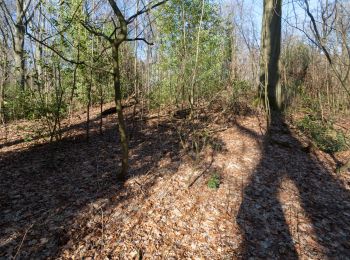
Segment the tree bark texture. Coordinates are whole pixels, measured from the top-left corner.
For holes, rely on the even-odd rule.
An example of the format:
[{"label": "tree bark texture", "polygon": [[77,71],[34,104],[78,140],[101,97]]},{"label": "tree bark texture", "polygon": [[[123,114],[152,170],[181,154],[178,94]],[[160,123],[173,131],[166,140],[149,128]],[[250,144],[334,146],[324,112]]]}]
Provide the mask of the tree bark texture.
[{"label": "tree bark texture", "polygon": [[260,84],[259,88],[260,94],[264,95],[265,91],[267,87],[267,94],[270,108],[278,110],[282,108],[282,95],[281,86],[279,80],[279,64],[281,44],[281,8],[282,0],[264,0],[264,6],[261,39],[261,48],[260,71]]}]

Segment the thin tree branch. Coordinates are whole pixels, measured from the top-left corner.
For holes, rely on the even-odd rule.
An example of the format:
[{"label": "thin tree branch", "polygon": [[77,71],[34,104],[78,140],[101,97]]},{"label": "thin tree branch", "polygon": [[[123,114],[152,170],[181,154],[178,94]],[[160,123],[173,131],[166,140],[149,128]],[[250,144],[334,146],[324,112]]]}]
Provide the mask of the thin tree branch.
[{"label": "thin tree branch", "polygon": [[127,39],[124,41],[130,41],[128,42],[135,41],[142,41],[146,43],[148,45],[154,45],[154,43],[148,41],[144,38],[136,37],[137,38]]},{"label": "thin tree branch", "polygon": [[311,21],[311,23],[313,27],[313,29],[318,45],[324,53],[330,65],[339,81],[341,85],[346,92],[349,97],[350,97],[350,92],[347,88],[340,74],[335,67],[333,63],[330,55],[328,51],[322,42],[322,40],[316,24],[316,21],[314,17],[310,11],[308,0],[304,0],[305,6],[306,4],[306,8],[305,10]]},{"label": "thin tree branch", "polygon": [[80,24],[87,30],[91,33],[95,35],[103,38],[110,42],[111,41],[111,37],[110,37],[105,34],[101,32],[96,30],[96,29],[92,27],[86,22],[81,21]]},{"label": "thin tree branch", "polygon": [[35,41],[44,46],[52,51],[65,61],[73,64],[82,65],[87,65],[83,62],[78,62],[65,57],[64,55],[54,48],[48,44],[44,41],[40,40],[27,31],[26,30],[26,35],[31,39]]},{"label": "thin tree branch", "polygon": [[[5,4],[4,3],[5,2],[1,2],[0,5],[0,6],[4,13],[4,16],[6,24],[8,25],[11,36],[11,40],[14,47],[15,46],[14,35],[12,28],[8,20],[7,16],[8,10]],[[3,7],[2,3],[3,4],[5,5]],[[10,15],[11,19],[13,18]]]},{"label": "thin tree branch", "polygon": [[169,0],[165,0],[161,1],[147,8],[148,7],[145,7],[141,10],[139,11],[135,14],[129,17],[126,22],[128,23],[126,24],[129,24],[133,22],[136,17],[143,14],[144,13],[148,12],[157,7],[161,5],[166,3]]}]

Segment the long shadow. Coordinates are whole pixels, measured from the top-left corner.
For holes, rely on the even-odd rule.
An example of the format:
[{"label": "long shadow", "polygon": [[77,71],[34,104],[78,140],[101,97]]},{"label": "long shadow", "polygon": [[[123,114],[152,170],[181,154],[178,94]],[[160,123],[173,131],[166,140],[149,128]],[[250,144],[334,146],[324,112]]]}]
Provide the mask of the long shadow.
[{"label": "long shadow", "polygon": [[[104,201],[104,207],[121,202],[132,197],[134,192],[129,192],[127,186],[116,181],[116,174],[120,157],[120,148],[117,131],[114,123],[110,123],[106,128],[103,135],[99,135],[97,130],[91,134],[89,143],[86,142],[84,135],[72,138],[67,138],[59,142],[34,146],[24,151],[9,152],[0,156],[0,258],[8,259],[14,257],[21,259],[32,258],[37,259],[57,256],[69,239],[69,232],[75,219],[83,209],[92,204]],[[159,161],[165,156],[175,162],[180,160],[180,148],[178,136],[171,128],[171,122],[165,121],[162,125],[168,125],[167,129],[159,129],[155,126],[143,126],[143,130],[135,129],[134,137],[130,143],[131,151],[129,178],[142,175],[157,167]],[[148,183],[148,187],[153,186],[156,176]]]},{"label": "long shadow", "polygon": [[[87,125],[86,120],[82,122],[77,124],[73,124],[60,129],[61,130],[56,132],[60,132],[61,136],[68,132],[73,130],[76,131],[81,131],[86,130]],[[24,138],[20,138],[22,139],[17,139],[12,141],[8,141],[1,143],[0,144],[0,149],[7,147],[9,147],[23,143],[28,141]],[[92,125],[98,125],[100,119],[105,117],[107,117],[103,115],[99,115],[95,117],[90,119],[90,128],[91,130],[94,126]],[[37,135],[33,136],[31,136],[30,141],[35,141],[41,139],[45,136]],[[47,133],[45,137],[50,137]]]},{"label": "long shadow", "polygon": [[[319,246],[324,257],[335,259],[350,259],[350,193],[331,173],[327,171],[317,159],[305,150],[301,143],[293,136],[281,114],[274,114],[272,121],[262,142],[262,157],[247,185],[244,190],[242,203],[237,217],[237,221],[243,233],[244,238],[242,244],[243,258],[274,259],[291,259],[306,258],[319,259],[323,257],[318,255],[315,246]],[[287,223],[286,208],[283,208],[278,196],[282,183],[286,178],[293,182],[299,193],[299,201],[306,218],[311,222],[311,230],[307,231],[313,233],[316,238],[316,245],[311,245],[310,240],[299,243],[305,233],[301,233],[299,237],[292,236],[290,229]],[[248,129],[244,129],[244,133],[249,133],[256,139],[256,133]]]},{"label": "long shadow", "polygon": [[[59,132],[63,137],[67,133],[73,131],[86,131],[87,127],[87,121],[83,121],[79,123],[66,126],[59,130],[57,130],[57,135]],[[114,111],[113,108],[105,110],[102,114],[103,115],[98,115],[92,118],[90,118],[89,123],[89,127],[91,131],[94,127],[96,128],[99,127],[101,118],[105,118],[110,115],[115,113],[116,112],[111,112],[109,111]],[[22,138],[11,141],[6,141],[2,143],[0,143],[0,149],[7,147],[9,147],[23,143],[27,142],[26,138]],[[139,115],[136,115],[136,119],[140,121],[143,123],[148,120],[157,118],[156,116],[150,117],[146,117],[144,116],[141,120]],[[31,136],[30,141],[35,141],[43,138],[44,137],[49,137],[49,135],[47,132],[46,136],[37,135],[35,136]],[[135,128],[135,124],[134,122],[130,128],[131,132],[128,134],[132,135],[134,134],[133,132]],[[131,116],[129,116],[128,120],[132,120],[135,119],[135,118],[131,118]]]}]

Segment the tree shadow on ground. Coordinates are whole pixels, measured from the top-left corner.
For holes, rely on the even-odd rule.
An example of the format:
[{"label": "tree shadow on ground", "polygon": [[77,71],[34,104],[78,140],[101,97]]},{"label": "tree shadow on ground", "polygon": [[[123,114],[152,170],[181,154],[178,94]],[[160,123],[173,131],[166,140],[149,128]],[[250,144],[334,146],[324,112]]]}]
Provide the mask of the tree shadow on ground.
[{"label": "tree shadow on ground", "polygon": [[[348,259],[350,255],[350,194],[348,190],[311,154],[306,151],[298,139],[293,136],[282,115],[274,113],[272,121],[262,142],[262,157],[244,190],[242,203],[237,217],[237,221],[243,233],[242,252],[244,258],[256,257],[260,259],[296,259],[305,257],[318,259],[323,257],[318,254],[320,250],[314,247],[320,246],[323,256],[332,259]],[[298,201],[293,201],[294,205],[300,203],[304,217],[311,223],[310,230],[305,231],[304,235],[313,234],[316,240],[313,246],[310,240],[300,243],[299,239],[303,239],[303,230],[297,230],[297,238],[288,223],[286,213],[288,209],[278,199],[284,180],[290,180],[298,190]],[[241,130],[257,139],[257,133],[240,125]]]},{"label": "tree shadow on ground", "polygon": [[[71,131],[77,131],[81,132],[86,131],[88,126],[86,121],[79,122],[81,123],[67,125],[60,129],[56,129],[56,131],[50,134],[48,130],[47,131],[44,135],[40,134],[35,134],[33,133],[30,137],[30,138],[21,138],[14,140],[10,141],[6,140],[4,142],[0,142],[0,149],[28,142],[28,139],[31,141],[36,141],[45,138],[48,140],[54,140],[59,141],[59,136],[63,136]],[[90,118],[89,123],[89,130],[98,129],[98,126],[99,128],[101,118],[105,118],[107,116],[103,115],[99,115],[93,118]]]},{"label": "tree shadow on ground", "polygon": [[[58,256],[60,252],[69,239],[69,230],[72,229],[72,224],[82,210],[95,203],[102,203],[104,208],[114,205],[131,198],[134,194],[124,183],[117,183],[116,174],[120,159],[120,148],[115,123],[111,122],[105,126],[104,135],[99,135],[97,130],[90,133],[90,142],[86,142],[84,135],[76,136],[48,144],[41,144],[22,151],[7,152],[1,156],[0,161],[0,258],[42,258]],[[157,176],[152,176],[151,170],[157,168],[159,160],[167,156],[173,162],[180,161],[180,148],[178,136],[171,128],[171,122],[165,120],[162,124],[166,129],[161,129],[156,125],[143,125],[143,129],[135,129],[134,136],[130,143],[131,152],[129,178],[147,174],[151,175],[151,179],[143,189],[150,188],[156,180]],[[78,223],[82,225],[87,223]]]}]

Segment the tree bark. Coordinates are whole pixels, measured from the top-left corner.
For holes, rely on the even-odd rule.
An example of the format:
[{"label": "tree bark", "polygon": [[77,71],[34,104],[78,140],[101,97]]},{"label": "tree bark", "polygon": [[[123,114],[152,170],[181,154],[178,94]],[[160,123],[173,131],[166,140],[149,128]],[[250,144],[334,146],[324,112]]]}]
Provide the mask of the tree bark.
[{"label": "tree bark", "polygon": [[269,103],[270,109],[277,110],[282,110],[282,95],[281,86],[279,80],[279,64],[281,44],[281,6],[282,0],[264,0],[264,6],[261,39],[261,49],[260,72],[260,83],[259,90],[263,97],[266,92]]},{"label": "tree bark", "polygon": [[8,76],[8,68],[7,64],[8,64],[6,53],[5,55],[4,53],[3,70],[0,87],[0,122],[3,124],[5,124],[5,118],[4,103],[5,91],[5,87]]},{"label": "tree bark", "polygon": [[21,90],[24,90],[25,86],[25,70],[24,47],[25,25],[23,19],[25,14],[24,13],[24,1],[22,0],[16,0],[16,19],[14,41],[15,45],[14,47],[15,69],[16,81]]},{"label": "tree bark", "polygon": [[[75,67],[73,73],[73,83],[70,96],[69,103],[69,125],[71,124],[71,120],[74,108],[74,104],[73,103],[74,99],[74,95],[75,91],[77,88],[77,80],[78,64],[75,64]],[[78,44],[77,47],[77,60],[79,63],[80,59],[80,44]]]},{"label": "tree bark", "polygon": [[118,174],[118,179],[122,181],[126,179],[126,175],[129,167],[128,163],[129,157],[128,140],[124,118],[122,108],[122,102],[121,83],[120,78],[119,55],[119,49],[121,42],[117,40],[115,40],[112,47],[113,55],[113,78],[114,82],[115,100],[117,116],[118,124],[119,136],[121,145],[122,153],[122,166],[120,171]]},{"label": "tree bark", "polygon": [[[36,78],[36,85],[38,88],[39,92],[41,92],[43,83],[43,68],[42,64],[43,60],[43,47],[39,42],[35,42],[35,58]],[[39,9],[38,26],[39,26],[37,35],[36,37],[40,40],[42,40],[42,36],[44,31],[45,26],[44,24],[42,10],[41,3],[39,3],[38,11]]]},{"label": "tree bark", "polygon": [[[134,93],[136,97],[137,101],[139,96],[138,84],[138,80],[137,61],[138,45],[136,40],[134,43],[134,56],[135,54],[134,61]],[[136,16],[134,23],[135,31],[134,37],[137,38],[138,34],[138,20]],[[139,7],[139,0],[137,0],[136,3],[136,12],[138,11]]]},{"label": "tree bark", "polygon": [[[91,66],[90,71],[90,79],[87,91],[88,104],[87,105],[87,126],[86,128],[87,140],[89,140],[90,134],[90,110],[92,101],[91,100],[91,94],[93,83],[93,70]],[[93,64],[94,60],[94,36],[92,34],[92,41],[91,58],[91,64]]]},{"label": "tree bark", "polygon": [[4,124],[5,126],[5,115],[4,106],[5,90],[5,86],[8,79],[9,70],[8,69],[8,56],[7,52],[9,47],[8,48],[7,41],[7,36],[1,28],[0,27],[0,32],[2,36],[2,40],[0,48],[1,54],[0,65],[1,63],[0,86],[0,123]]}]

